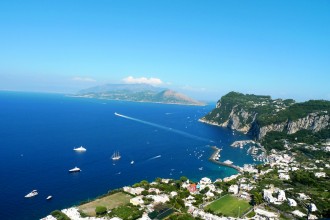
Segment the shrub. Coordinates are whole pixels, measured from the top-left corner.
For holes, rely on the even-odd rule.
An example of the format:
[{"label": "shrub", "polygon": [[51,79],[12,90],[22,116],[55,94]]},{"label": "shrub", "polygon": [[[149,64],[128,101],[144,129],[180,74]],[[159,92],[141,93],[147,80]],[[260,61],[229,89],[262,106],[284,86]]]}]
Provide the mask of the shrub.
[{"label": "shrub", "polygon": [[106,214],[107,212],[107,208],[103,206],[98,206],[95,208],[95,212],[97,216],[101,216]]},{"label": "shrub", "polygon": [[58,210],[56,210],[52,212],[51,211],[51,215],[57,219],[58,220],[70,220],[70,219],[67,215],[62,212]]}]

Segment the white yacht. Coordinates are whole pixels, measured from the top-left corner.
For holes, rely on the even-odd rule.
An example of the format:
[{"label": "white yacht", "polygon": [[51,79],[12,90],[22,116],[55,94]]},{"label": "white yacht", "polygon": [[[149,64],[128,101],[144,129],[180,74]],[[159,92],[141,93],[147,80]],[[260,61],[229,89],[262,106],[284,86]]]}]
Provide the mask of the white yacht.
[{"label": "white yacht", "polygon": [[86,150],[87,149],[82,146],[81,146],[77,148],[72,149],[75,151],[80,152],[85,152]]},{"label": "white yacht", "polygon": [[119,160],[121,157],[119,153],[120,152],[114,152],[114,153],[111,158],[113,160]]},{"label": "white yacht", "polygon": [[45,199],[48,200],[52,199],[52,196],[50,195]]},{"label": "white yacht", "polygon": [[134,160],[133,161],[132,159],[131,164],[134,164]]},{"label": "white yacht", "polygon": [[224,161],[225,164],[230,164],[228,165],[233,164],[233,162],[229,160]]},{"label": "white yacht", "polygon": [[37,190],[34,190],[32,191],[26,195],[25,194],[25,198],[30,198],[35,196],[39,194],[38,193]]},{"label": "white yacht", "polygon": [[69,170],[69,172],[73,173],[74,172],[80,172],[82,170],[80,168],[76,167],[74,168]]}]

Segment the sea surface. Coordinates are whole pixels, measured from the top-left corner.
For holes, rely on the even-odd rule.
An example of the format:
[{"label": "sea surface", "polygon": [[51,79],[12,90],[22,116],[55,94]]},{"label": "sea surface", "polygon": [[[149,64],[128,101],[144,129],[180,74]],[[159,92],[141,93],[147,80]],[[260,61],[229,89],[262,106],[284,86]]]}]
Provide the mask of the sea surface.
[{"label": "sea surface", "polygon": [[[179,178],[185,176],[196,181],[203,177],[209,177],[213,180],[236,174],[236,170],[211,163],[208,159],[213,152],[210,147],[214,145],[222,147],[221,160],[229,159],[237,165],[242,165],[246,163],[253,163],[252,157],[246,154],[246,149],[233,148],[229,146],[233,141],[247,139],[245,135],[222,128],[200,123],[198,119],[214,108],[215,104],[204,106],[191,106],[115,101],[69,97],[65,95],[9,92],[0,92],[0,207],[1,219],[19,220],[30,219],[38,219],[47,215],[55,209],[61,209],[75,205],[84,200],[92,199],[113,189],[133,184],[142,180],[153,181],[156,177],[169,178]],[[40,194],[29,199],[23,197],[35,188]],[[113,162],[111,156],[117,150],[122,157],[119,161]],[[88,150],[83,153],[77,153],[72,149],[82,145]],[[77,165],[83,172],[71,174],[67,171]],[[53,200],[46,201],[47,195],[53,195]],[[115,112],[123,116],[115,116]]]}]

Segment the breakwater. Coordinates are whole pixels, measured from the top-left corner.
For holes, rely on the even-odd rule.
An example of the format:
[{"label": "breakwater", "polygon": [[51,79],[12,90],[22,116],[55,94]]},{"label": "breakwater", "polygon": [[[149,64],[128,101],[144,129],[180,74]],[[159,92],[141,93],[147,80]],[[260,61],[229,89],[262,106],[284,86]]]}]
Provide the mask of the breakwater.
[{"label": "breakwater", "polygon": [[238,166],[231,164],[226,163],[219,161],[220,153],[222,149],[217,148],[219,147],[213,146],[211,147],[214,151],[209,159],[212,162],[218,164],[222,166],[226,166],[234,169],[240,172],[242,172],[242,168]]}]

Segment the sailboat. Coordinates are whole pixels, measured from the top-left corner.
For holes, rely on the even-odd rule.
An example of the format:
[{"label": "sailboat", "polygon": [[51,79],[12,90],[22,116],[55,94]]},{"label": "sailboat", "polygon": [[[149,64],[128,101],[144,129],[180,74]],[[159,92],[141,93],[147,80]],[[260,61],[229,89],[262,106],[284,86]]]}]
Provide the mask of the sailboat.
[{"label": "sailboat", "polygon": [[111,158],[113,160],[119,160],[121,157],[119,153],[120,152],[114,152],[114,153]]}]

